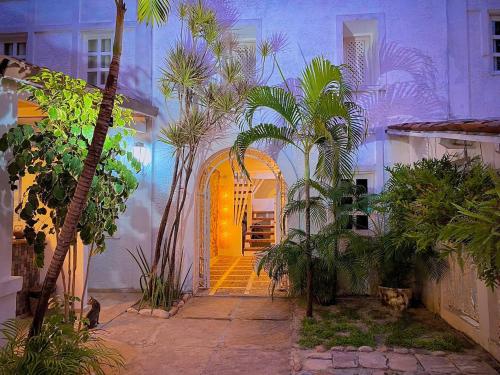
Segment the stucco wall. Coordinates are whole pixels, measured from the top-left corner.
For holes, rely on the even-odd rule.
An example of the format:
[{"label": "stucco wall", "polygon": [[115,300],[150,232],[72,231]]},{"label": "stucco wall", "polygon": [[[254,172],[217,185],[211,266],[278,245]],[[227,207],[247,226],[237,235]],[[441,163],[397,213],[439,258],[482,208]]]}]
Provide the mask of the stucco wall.
[{"label": "stucco wall", "polygon": [[[358,101],[366,109],[370,129],[367,142],[358,152],[358,171],[370,176],[371,191],[380,191],[384,182],[384,162],[389,165],[398,160],[410,163],[417,155],[405,152],[406,143],[398,141],[386,142],[385,126],[396,122],[441,119],[452,117],[483,117],[500,115],[497,99],[500,93],[500,76],[492,74],[489,34],[489,13],[500,10],[500,0],[434,0],[424,1],[402,0],[357,0],[348,2],[341,0],[234,0],[234,4],[240,15],[239,25],[255,25],[257,41],[276,33],[285,32],[288,42],[285,51],[279,55],[279,62],[287,78],[297,77],[306,62],[320,54],[336,63],[342,63],[342,37],[343,23],[369,19],[377,25],[377,74],[372,85],[358,93]],[[124,233],[108,241],[108,252],[95,259],[90,286],[97,288],[137,288],[137,272],[123,248],[141,246],[150,253],[170,182],[173,158],[168,147],[156,140],[160,128],[177,115],[176,102],[165,102],[157,84],[166,54],[178,38],[179,24],[174,14],[166,26],[151,28],[135,22],[136,2],[129,0],[126,19],[122,71],[120,83],[123,92],[151,102],[160,108],[160,112],[148,132],[151,142],[152,162],[146,176],[140,177],[141,187],[129,204],[128,211],[120,221]],[[113,30],[114,6],[111,0],[5,0],[0,3],[0,33],[26,32],[28,37],[27,60],[80,77],[85,61],[81,58],[82,35],[88,31]],[[236,129],[228,129],[225,138],[204,150],[200,155],[188,194],[188,200],[183,229],[183,243],[187,265],[194,262],[195,186],[203,160],[232,143]],[[273,154],[288,184],[302,174],[301,157],[289,149]],[[269,83],[280,83],[280,78],[276,70]]]},{"label": "stucco wall", "polygon": [[[15,317],[16,305],[16,292],[21,289],[22,283],[22,277],[11,277],[12,253],[12,231],[13,209],[13,200],[7,171],[6,170],[6,156],[0,153],[0,325],[7,319]],[[17,100],[16,85],[4,79],[0,78],[0,136],[16,123],[17,111]],[[0,345],[3,339],[0,336]]]},{"label": "stucco wall", "polygon": [[[467,261],[462,269],[454,259],[449,259],[450,268],[446,275],[438,282],[423,280],[421,293],[422,301],[428,309],[438,314],[455,328],[465,333],[499,359],[500,355],[499,329],[500,325],[500,294],[498,290],[494,291],[486,287],[484,283],[477,278],[474,266]],[[398,163],[412,163],[423,158],[439,158],[446,154],[464,157],[464,149],[448,149],[441,145],[439,138],[397,137],[391,136],[388,142],[387,149],[391,151],[388,161],[389,166]],[[479,157],[485,162],[496,168],[500,168],[500,153],[495,151],[498,143],[492,139],[491,142],[475,142],[472,147],[467,147],[467,154],[471,157]]]}]

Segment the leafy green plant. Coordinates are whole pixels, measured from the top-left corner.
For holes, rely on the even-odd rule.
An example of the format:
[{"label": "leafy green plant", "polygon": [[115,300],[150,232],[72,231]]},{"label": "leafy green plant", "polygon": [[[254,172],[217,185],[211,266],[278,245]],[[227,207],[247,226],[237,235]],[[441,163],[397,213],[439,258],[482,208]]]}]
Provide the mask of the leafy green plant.
[{"label": "leafy green plant", "polygon": [[[90,189],[106,142],[106,138],[112,118],[117,91],[123,39],[126,5],[124,0],[115,0],[116,12],[113,46],[113,53],[109,67],[109,71],[103,91],[103,95],[95,125],[94,134],[89,145],[82,172],[78,178],[77,185],[60,232],[58,236],[58,241],[45,278],[40,298],[29,334],[30,338],[37,335],[41,330],[45,314],[47,310],[50,294],[54,288],[63,267],[64,261],[77,232],[77,228],[81,217],[86,205]],[[138,16],[139,21],[165,23],[170,9],[170,0],[139,0],[137,5],[139,9]]]},{"label": "leafy green plant", "polygon": [[106,346],[102,340],[86,330],[79,331],[74,329],[73,325],[65,322],[62,314],[51,314],[42,326],[41,333],[28,339],[29,321],[12,319],[3,323],[1,331],[6,341],[4,346],[0,348],[0,374],[24,374],[28,375],[49,374],[59,375],[104,374],[106,369],[123,367],[124,363],[123,359],[117,351]]},{"label": "leafy green plant", "polygon": [[[452,223],[458,223],[460,219],[454,217],[460,214],[458,205],[465,201],[474,201],[476,205],[488,198],[487,192],[492,188],[492,176],[488,167],[476,159],[463,164],[456,163],[451,156],[446,155],[439,159],[423,159],[411,165],[398,164],[388,170],[390,177],[375,209],[388,220],[374,239],[370,238],[358,245],[372,249],[374,256],[370,259],[376,262],[383,282],[394,287],[408,287],[415,279],[415,275],[425,275],[437,280],[446,271],[444,256],[450,253],[450,247],[455,239],[457,243],[470,241],[472,237],[454,237],[460,232],[452,232],[458,228],[449,225]],[[493,238],[489,248],[491,265],[491,254],[495,254],[495,242]],[[474,232],[480,228],[472,225],[468,230]],[[489,204],[495,205],[494,198]],[[450,240],[448,244],[443,241],[446,239]]]},{"label": "leafy green plant", "polygon": [[[36,104],[47,116],[33,125],[19,124],[0,137],[0,151],[12,150],[12,157],[8,160],[7,169],[12,190],[17,188],[17,181],[29,174],[34,176],[34,182],[26,188],[22,202],[15,209],[25,223],[24,234],[29,243],[34,245],[37,265],[42,267],[46,235],[57,234],[63,223],[79,177],[82,172],[85,158],[94,132],[94,128],[102,95],[99,90],[87,90],[85,81],[74,79],[61,73],[43,70],[38,75],[28,78],[33,83],[23,85],[20,90],[28,94],[28,100]],[[140,170],[140,164],[127,149],[126,137],[135,134],[129,125],[132,120],[130,111],[120,107],[124,98],[118,95],[113,112],[114,130],[106,139],[102,155],[99,161],[90,189],[89,199],[78,224],[77,230],[84,244],[95,243],[95,252],[102,252],[105,248],[105,235],[112,236],[116,231],[116,220],[126,208],[125,202],[137,187],[135,173]]]},{"label": "leafy green plant", "polygon": [[461,204],[454,204],[458,212],[453,218],[443,229],[440,237],[451,252],[457,253],[462,263],[464,257],[469,257],[476,266],[479,278],[485,281],[488,286],[495,287],[500,286],[500,177],[492,170],[489,174],[494,182],[494,187],[483,194],[472,197]]},{"label": "leafy green plant", "polygon": [[[160,80],[160,87],[166,99],[176,99],[179,106],[178,115],[163,128],[159,140],[170,148],[174,159],[171,182],[157,236],[150,271],[152,275],[149,279],[151,283],[159,283],[163,285],[172,285],[176,275],[180,227],[194,166],[204,148],[219,138],[224,131],[234,124],[243,111],[248,90],[256,84],[258,69],[255,51],[238,52],[238,43],[231,29],[236,21],[236,12],[227,2],[191,1],[180,1],[178,7],[178,15],[180,26],[180,38],[167,55]],[[264,65],[269,57],[274,56],[279,47],[276,43],[272,48],[268,48],[269,42],[265,41],[260,44],[262,59],[260,73],[264,72]],[[151,284],[147,289],[151,292],[158,289]]]},{"label": "leafy green plant", "polygon": [[470,342],[460,333],[454,330],[438,317],[432,317],[428,311],[411,310],[396,319],[389,308],[384,308],[377,302],[358,299],[346,299],[339,302],[334,308],[328,307],[318,307],[318,315],[315,319],[303,318],[300,331],[299,344],[307,348],[312,348],[318,345],[324,345],[328,347],[340,345],[344,346],[350,345],[359,347],[365,345],[374,346],[378,344],[397,347],[416,348],[431,350],[443,350],[459,352],[471,346]]},{"label": "leafy green plant", "polygon": [[[248,96],[245,118],[249,128],[239,133],[232,148],[231,154],[236,160],[242,170],[246,172],[244,164],[245,154],[248,148],[257,143],[267,141],[275,141],[294,148],[303,157],[304,169],[302,190],[304,194],[304,200],[295,204],[297,213],[302,211],[305,219],[305,236],[303,249],[306,259],[307,286],[306,290],[308,303],[307,316],[312,318],[313,288],[313,250],[311,220],[316,214],[321,215],[321,208],[316,210],[315,200],[311,197],[312,177],[312,166],[317,179],[328,180],[333,187],[343,178],[351,178],[355,159],[353,151],[363,142],[365,131],[365,123],[362,109],[355,103],[351,88],[342,75],[344,67],[334,65],[329,61],[321,57],[316,57],[303,69],[298,88],[290,88],[289,82],[284,79],[284,88],[264,86],[253,88]],[[269,110],[278,116],[277,123],[260,123],[254,126],[253,121],[256,111]],[[311,164],[313,151],[318,152],[318,160],[315,167]]]},{"label": "leafy green plant", "polygon": [[[172,306],[174,302],[182,298],[184,287],[191,270],[191,265],[184,275],[182,275],[183,267],[183,253],[180,254],[180,260],[175,267],[175,274],[173,278],[166,280],[153,274],[146,256],[141,246],[132,251],[128,249],[126,250],[132,257],[138,266],[141,273],[140,280],[140,285],[142,296],[138,307],[146,306],[152,308],[161,308],[168,309]],[[167,259],[167,267],[169,265]]]},{"label": "leafy green plant", "polygon": [[[19,124],[0,137],[0,151],[12,150],[12,156],[8,161],[7,168],[12,189],[16,189],[18,181],[28,174],[33,177],[33,183],[26,187],[22,201],[15,209],[25,223],[24,233],[28,242],[34,245],[37,266],[43,266],[45,244],[47,235],[58,236],[77,185],[77,181],[83,170],[84,163],[93,134],[102,94],[99,90],[88,90],[85,81],[72,78],[61,73],[42,69],[40,73],[29,78],[30,84],[23,84],[19,90],[28,94],[28,100],[36,104],[46,116],[33,125]],[[114,131],[106,137],[102,153],[90,189],[90,195],[77,226],[77,232],[83,243],[91,245],[90,256],[105,251],[105,237],[113,235],[117,231],[116,221],[126,208],[126,201],[138,186],[135,175],[140,169],[140,164],[127,149],[126,137],[133,136],[134,132],[129,126],[132,120],[131,111],[121,108],[123,97],[118,95],[113,111]],[[77,241],[74,240],[69,253],[67,274],[62,273],[66,302],[65,315],[67,319],[75,317],[74,306],[79,299],[75,295],[75,282],[77,251]]]},{"label": "leafy green plant", "polygon": [[[348,181],[343,181],[335,187],[311,179],[310,184],[318,194],[311,199],[311,217],[319,228],[318,232],[311,235],[313,270],[313,287],[312,294],[317,303],[324,305],[336,304],[337,281],[340,274],[345,275],[350,280],[353,290],[360,290],[367,278],[368,272],[360,255],[365,255],[356,248],[341,251],[340,245],[343,240],[350,240],[354,235],[347,225],[350,215],[355,208],[353,204],[344,202],[345,196],[358,197],[363,194],[358,188]],[[260,254],[258,273],[265,269],[272,281],[271,288],[272,293],[285,277],[289,278],[292,294],[303,294],[307,289],[307,262],[305,248],[306,233],[302,230],[292,229],[282,242],[269,248]],[[298,212],[303,212],[305,204],[303,200],[294,195],[304,186],[304,180],[300,180],[290,188],[289,194],[291,198],[284,210],[285,217]],[[327,223],[328,213],[331,219]]]}]

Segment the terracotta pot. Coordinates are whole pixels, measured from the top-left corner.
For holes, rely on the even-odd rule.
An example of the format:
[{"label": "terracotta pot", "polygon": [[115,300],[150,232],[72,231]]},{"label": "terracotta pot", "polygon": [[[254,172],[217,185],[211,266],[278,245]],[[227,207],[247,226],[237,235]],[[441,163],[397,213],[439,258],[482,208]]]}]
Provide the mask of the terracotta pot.
[{"label": "terracotta pot", "polygon": [[380,286],[378,288],[378,293],[382,303],[392,308],[397,311],[403,311],[407,309],[410,303],[412,296],[412,289],[408,288],[391,288]]}]

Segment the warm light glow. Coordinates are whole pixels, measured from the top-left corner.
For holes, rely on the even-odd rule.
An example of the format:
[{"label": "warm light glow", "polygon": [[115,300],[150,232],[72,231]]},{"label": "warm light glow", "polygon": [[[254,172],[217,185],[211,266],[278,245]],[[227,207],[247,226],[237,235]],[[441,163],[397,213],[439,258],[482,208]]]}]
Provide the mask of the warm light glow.
[{"label": "warm light glow", "polygon": [[223,208],[223,212],[228,212],[228,207],[226,206],[224,207]]}]

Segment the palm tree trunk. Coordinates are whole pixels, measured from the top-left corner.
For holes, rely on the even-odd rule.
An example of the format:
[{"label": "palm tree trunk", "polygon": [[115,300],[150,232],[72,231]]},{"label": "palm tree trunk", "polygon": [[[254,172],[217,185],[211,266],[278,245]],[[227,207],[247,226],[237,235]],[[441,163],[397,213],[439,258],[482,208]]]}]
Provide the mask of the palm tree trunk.
[{"label": "palm tree trunk", "polygon": [[310,177],[309,152],[306,152],[304,157],[305,165],[305,222],[306,238],[305,242],[306,250],[306,270],[307,274],[306,287],[307,307],[306,314],[307,317],[313,317],[313,275],[312,252],[310,240],[311,238],[311,231],[310,208],[310,185],[309,181]]},{"label": "palm tree trunk", "polygon": [[126,8],[124,0],[115,0],[117,10],[116,17],[115,32],[113,48],[113,57],[111,62],[100,108],[91,144],[90,144],[82,173],[79,177],[75,192],[71,202],[57,241],[57,245],[44,281],[41,295],[28,337],[36,336],[41,330],[45,314],[47,310],[49,297],[55,286],[69,248],[76,235],[76,228],[87,202],[87,198],[98,163],[101,157],[103,147],[107,134],[116,95],[122,49],[122,42],[124,19]]}]

